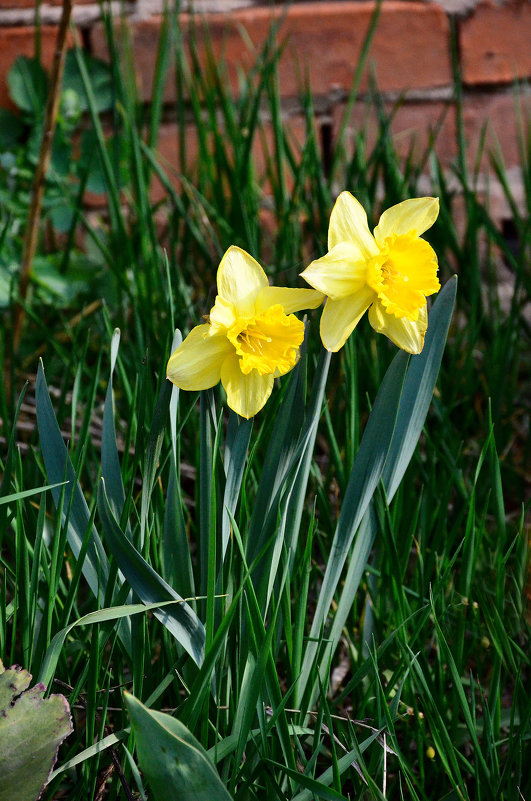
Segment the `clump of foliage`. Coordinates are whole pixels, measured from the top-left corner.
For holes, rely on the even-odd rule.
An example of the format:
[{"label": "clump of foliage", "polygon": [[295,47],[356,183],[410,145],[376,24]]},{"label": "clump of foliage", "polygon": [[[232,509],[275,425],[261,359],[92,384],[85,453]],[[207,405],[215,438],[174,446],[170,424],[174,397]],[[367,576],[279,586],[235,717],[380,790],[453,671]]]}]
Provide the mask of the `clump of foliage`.
[{"label": "clump of foliage", "polygon": [[[35,278],[21,349],[14,354],[8,325],[1,327],[6,376],[0,390],[1,435],[7,445],[0,491],[0,546],[1,550],[0,649],[6,663],[23,663],[50,687],[60,686],[74,711],[75,733],[65,744],[44,798],[118,798],[123,789],[146,798],[146,742],[130,735],[144,715],[163,730],[178,758],[195,748],[193,764],[218,773],[222,791],[235,799],[381,798],[519,800],[531,793],[528,771],[531,726],[527,538],[523,503],[528,440],[529,340],[528,211],[518,207],[500,161],[492,163],[513,214],[511,242],[502,235],[478,191],[462,137],[451,181],[430,146],[421,160],[397,157],[387,117],[375,93],[367,101],[379,107],[380,135],[371,151],[363,128],[347,141],[348,114],[324,159],[310,94],[301,97],[307,137],[299,148],[290,138],[275,78],[278,52],[271,42],[233,96],[221,62],[202,71],[192,35],[188,62],[177,17],[169,13],[161,35],[152,105],[147,109],[137,95],[130,62],[114,58],[108,72],[113,102],[104,123],[91,82],[92,66],[78,49],[71,56],[86,99],[85,129],[108,205],[96,228],[88,222],[81,199],[91,170],[73,158],[62,182],[70,226],[60,255],[66,281],[78,257],[104,267],[104,286],[85,273],[90,296],[72,293],[59,316]],[[317,345],[316,316],[310,314],[306,355],[253,423],[226,416],[219,390],[180,395],[164,379],[176,327],[184,334],[213,306],[215,268],[230,243],[251,252],[277,282],[294,286],[299,272],[325,249],[330,210],[340,189],[350,188],[367,208],[372,229],[383,207],[426,193],[426,175],[442,209],[428,239],[439,256],[441,284],[457,270],[460,290],[432,404],[429,391],[409,457],[394,475],[386,448],[416,409],[410,383],[419,363],[399,354],[363,320],[341,353],[326,366]],[[160,162],[155,146],[164,112],[178,121],[180,168]],[[262,135],[259,108],[267,108],[273,132],[264,175],[257,174],[251,148]],[[5,217],[0,257],[14,265],[18,233]],[[509,309],[501,304],[496,275],[502,262],[512,276]],[[337,530],[354,529],[331,581]],[[186,155],[186,122],[200,132],[197,163]],[[529,142],[522,137],[522,181],[530,205]],[[361,444],[371,426],[381,432],[378,460]],[[370,477],[377,480],[360,527],[358,499]],[[165,109],[162,88],[169,74],[176,76],[176,102]],[[53,263],[54,246],[44,239],[38,257]],[[156,179],[166,192],[154,203],[149,189]],[[50,178],[48,216],[58,183]],[[108,20],[110,51],[116,53],[113,27]],[[24,219],[27,200],[11,220]]]}]

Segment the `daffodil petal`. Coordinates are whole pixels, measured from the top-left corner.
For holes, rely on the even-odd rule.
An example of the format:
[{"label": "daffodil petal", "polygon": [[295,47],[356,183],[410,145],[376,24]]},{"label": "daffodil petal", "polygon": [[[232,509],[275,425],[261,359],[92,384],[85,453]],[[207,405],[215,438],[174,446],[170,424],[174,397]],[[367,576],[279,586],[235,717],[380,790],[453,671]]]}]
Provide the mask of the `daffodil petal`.
[{"label": "daffodil petal", "polygon": [[271,306],[279,304],[283,307],[285,315],[305,309],[311,309],[316,308],[324,301],[324,296],[322,292],[318,292],[313,289],[286,288],[273,286],[268,286],[261,290],[255,302],[255,310],[257,314],[262,312]]},{"label": "daffodil petal", "polygon": [[392,314],[386,313],[384,306],[377,300],[369,309],[369,322],[376,331],[385,335],[396,345],[403,350],[412,354],[419,354],[422,350],[428,322],[426,303],[420,310],[416,321],[411,321],[405,317],[397,318]]},{"label": "daffodil petal", "polygon": [[181,389],[191,391],[203,390],[214,386],[220,381],[222,364],[229,354],[234,353],[234,348],[225,336],[209,336],[210,325],[204,324],[195,327],[170,357],[167,368],[167,376],[169,380]]},{"label": "daffodil petal", "polygon": [[218,295],[233,305],[238,316],[251,316],[254,311],[254,302],[260,290],[269,285],[267,276],[256,260],[243,250],[235,246],[231,246],[226,252],[222,259],[217,272],[217,279]]},{"label": "daffodil petal", "polygon": [[378,224],[374,231],[374,236],[378,245],[382,246],[386,238],[394,235],[404,235],[414,230],[418,236],[432,226],[436,220],[439,212],[439,198],[427,197],[408,199],[387,209],[381,216]]},{"label": "daffodil petal", "polygon": [[242,417],[248,419],[256,415],[265,404],[271,393],[274,382],[273,375],[260,375],[257,370],[253,370],[245,376],[242,372],[239,365],[239,358],[235,355],[230,355],[224,360],[221,370],[221,381],[227,395],[227,402],[230,408]]},{"label": "daffodil petal", "polygon": [[301,275],[313,288],[323,293],[333,300],[344,298],[358,292],[366,284],[367,264],[362,251],[356,244],[349,242],[341,242],[336,245],[324,256],[310,263]]},{"label": "daffodil petal", "polygon": [[233,304],[218,295],[216,298],[215,303],[210,312],[210,336],[214,336],[220,334],[226,334],[227,330],[234,324],[236,318]]},{"label": "daffodil petal", "polygon": [[368,227],[367,214],[361,205],[351,193],[344,191],[338,197],[331,213],[328,236],[328,245],[329,251],[342,242],[348,242],[357,245],[364,259],[378,254],[378,249]]},{"label": "daffodil petal", "polygon": [[320,329],[321,338],[324,346],[329,351],[336,352],[343,346],[364,313],[377,296],[375,292],[369,287],[365,287],[354,295],[338,300],[327,299],[321,318]]}]

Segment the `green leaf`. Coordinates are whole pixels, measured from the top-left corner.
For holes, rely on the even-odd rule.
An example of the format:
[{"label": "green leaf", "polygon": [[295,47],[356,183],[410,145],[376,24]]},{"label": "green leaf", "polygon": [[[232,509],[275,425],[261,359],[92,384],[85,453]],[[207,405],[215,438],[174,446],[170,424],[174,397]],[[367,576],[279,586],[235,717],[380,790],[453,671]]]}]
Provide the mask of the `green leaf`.
[{"label": "green leaf", "polygon": [[60,482],[59,484],[42,486],[37,488],[21,491],[8,495],[0,496],[0,505],[8,503],[12,503],[22,499],[54,489],[61,486],[63,486],[68,482]]},{"label": "green leaf", "polygon": [[400,351],[395,357],[384,377],[371,412],[350,477],[333,541],[313,620],[299,685],[299,693],[304,689],[317,655],[319,636],[326,624],[329,610],[355,535],[379,482],[392,438],[403,384],[409,358],[408,354]]},{"label": "green leaf", "polygon": [[296,449],[302,425],[302,418],[298,411],[303,408],[304,400],[301,373],[303,357],[290,374],[282,401],[268,444],[249,528],[246,545],[246,559],[249,565],[269,539],[276,522],[278,505],[284,481],[293,464],[293,456]]},{"label": "green leaf", "polygon": [[155,610],[154,614],[173,635],[199,667],[204,659],[205,628],[193,610],[164,580],[144,559],[125,535],[113,514],[106,494],[104,481],[102,479],[98,492],[98,508],[107,542],[122,572],[133,589],[145,604],[154,604],[167,601],[180,601],[173,610]]},{"label": "green leaf", "polygon": [[[389,503],[396,492],[415,449],[432,399],[455,302],[457,279],[450,279],[440,293],[429,315],[429,324],[423,351],[411,358],[399,399],[396,421],[386,460],[381,473],[382,483]],[[338,606],[328,638],[326,656],[321,659],[321,678],[323,682],[329,655],[335,650],[368,560],[377,531],[377,522],[374,510],[370,505],[365,515],[357,534]],[[300,687],[304,688],[311,669],[311,660],[318,644],[310,642],[306,653],[304,669]],[[318,636],[319,630],[315,618],[312,630],[314,638]],[[377,399],[370,420],[374,417],[377,410]],[[319,620],[322,627],[325,620],[323,615]],[[369,428],[368,424],[363,440],[367,436]],[[343,511],[337,528],[339,529],[343,515]],[[383,382],[377,397],[384,387]]]},{"label": "green leaf", "polygon": [[143,549],[146,533],[148,511],[152,492],[155,484],[161,450],[166,429],[170,402],[172,394],[172,385],[170,381],[165,379],[162,384],[154,412],[149,441],[144,464],[143,477],[143,488],[141,502],[140,527],[140,544]]},{"label": "green leaf", "polygon": [[112,620],[120,620],[138,614],[176,603],[173,600],[154,604],[130,604],[102,609],[89,613],[70,624],[55,634],[46,652],[39,674],[39,682],[47,685],[51,681],[62,649],[67,636],[71,630],[75,627],[106,622]]},{"label": "green leaf", "polygon": [[[90,284],[87,278],[87,274],[82,271],[75,272],[71,271],[67,274],[61,273],[60,268],[49,259],[44,257],[36,257],[33,262],[31,275],[33,283],[38,286],[42,294],[50,294],[55,305],[68,305],[80,294],[89,290]],[[59,229],[63,226],[69,227],[73,218],[73,212],[65,203],[59,202],[52,207],[51,213],[52,219]]]},{"label": "green leaf", "polygon": [[226,478],[223,502],[222,523],[222,561],[229,541],[231,527],[229,513],[235,515],[240,490],[247,459],[247,453],[254,420],[244,420],[231,411],[229,417],[224,457],[224,465],[226,473]]},{"label": "green leaf", "polygon": [[59,745],[73,731],[69,706],[63,695],[52,695],[45,699],[41,698],[46,686],[38,683],[30,691],[31,674],[21,668],[13,667],[5,670],[0,659],[0,801],[32,801],[40,797],[56,759]]},{"label": "green leaf", "polygon": [[388,456],[382,475],[387,497],[389,501],[396,492],[415,449],[422,430],[431,401],[440,366],[455,302],[457,287],[457,278],[453,277],[445,285],[439,294],[429,314],[429,323],[423,350],[420,354],[411,358],[403,388],[395,429]]},{"label": "green leaf", "polygon": [[[42,362],[39,362],[36,385],[36,406],[37,422],[41,446],[48,479],[54,486],[51,490],[56,507],[59,508],[62,490],[60,486],[66,478],[67,484],[64,493],[63,516],[65,520],[68,513],[68,540],[75,558],[79,556],[85,535],[90,525],[90,516],[87,504],[77,481],[77,477],[67,451],[54,413],[44,375]],[[91,539],[83,566],[83,574],[95,597],[103,601],[109,573],[109,563],[96,529],[92,526]]]},{"label": "green leaf", "polygon": [[170,715],[152,710],[146,707],[132,695],[124,693],[131,720],[131,727],[135,737],[136,749],[140,766],[150,785],[156,800],[161,801],[171,798],[175,801],[230,801],[231,797],[223,785],[205,750],[182,723]]},{"label": "green leaf", "polygon": [[[179,387],[172,386],[169,408],[172,455],[170,466],[170,474],[165,505],[162,549],[163,547],[163,576],[171,586],[178,586],[184,595],[191,596],[195,594],[193,571],[189,544],[187,535],[182,496],[178,476],[178,468],[180,457],[178,434],[178,421]],[[182,342],[181,332],[177,329],[174,334],[171,350],[172,353]]]},{"label": "green leaf", "polygon": [[19,116],[6,109],[0,109],[0,151],[4,152],[16,146],[19,142],[25,130],[25,125]]},{"label": "green leaf", "polygon": [[31,114],[37,119],[43,117],[47,98],[48,84],[46,73],[38,59],[19,56],[15,61],[8,73],[7,80],[10,96],[14,103],[22,110]]},{"label": "green leaf", "polygon": [[74,767],[82,763],[96,755],[117,744],[129,736],[131,728],[127,727],[118,732],[108,735],[82,751],[72,758],[63,763],[53,771],[48,780],[52,781],[57,775]]},{"label": "green leaf", "polygon": [[[114,411],[112,381],[120,342],[120,329],[116,328],[113,333],[111,342],[110,365],[110,373],[104,408],[102,431],[102,446],[101,450],[102,470],[102,475],[105,481],[107,495],[112,512],[117,520],[121,519],[125,501],[125,492],[121,472],[116,437],[114,418]],[[131,539],[130,528],[128,524],[125,534]]]},{"label": "green leaf", "polygon": [[345,796],[320,782],[302,773],[293,770],[272,760],[266,759],[266,763],[280,769],[283,773],[302,786],[306,788],[314,795],[327,801],[347,801]]},{"label": "green leaf", "polygon": [[[72,145],[68,138],[60,132],[56,131],[53,141],[50,165],[51,175],[55,174],[55,178],[64,178],[70,174],[72,166]],[[66,200],[63,203],[68,206],[73,205]],[[68,230],[67,228],[61,230]]]},{"label": "green leaf", "polygon": [[[54,229],[60,233],[66,233],[71,230],[75,217],[75,213],[71,204],[66,199],[64,202],[60,202],[53,205],[50,211],[50,218]],[[71,291],[72,287],[65,281],[65,288]],[[83,285],[81,289],[88,289],[88,285]],[[61,294],[57,291],[56,289],[57,294]]]},{"label": "green leaf", "polygon": [[[100,113],[113,107],[114,100],[111,69],[107,63],[84,52],[83,57],[88,73],[95,101],[95,110]],[[90,106],[77,58],[74,50],[70,50],[66,53],[62,88],[63,92],[73,92],[77,95],[79,106],[83,111],[88,111]]]}]

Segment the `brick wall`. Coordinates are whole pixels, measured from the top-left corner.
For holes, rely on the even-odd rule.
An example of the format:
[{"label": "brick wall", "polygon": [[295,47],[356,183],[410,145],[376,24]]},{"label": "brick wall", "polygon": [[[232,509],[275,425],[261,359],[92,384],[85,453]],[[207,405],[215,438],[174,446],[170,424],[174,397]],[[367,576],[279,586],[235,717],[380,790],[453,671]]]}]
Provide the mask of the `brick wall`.
[{"label": "brick wall", "polygon": [[[527,0],[437,0],[427,3],[414,0],[384,0],[368,61],[389,109],[400,95],[405,98],[393,120],[392,129],[397,147],[406,154],[413,143],[420,154],[435,126],[442,126],[435,146],[444,166],[449,166],[455,156],[456,111],[454,107],[451,50],[451,25],[456,29],[459,61],[464,90],[464,128],[472,161],[475,157],[483,126],[487,123],[487,148],[500,148],[518,196],[518,131],[514,87],[515,80],[521,81],[524,120],[529,121],[530,102],[525,83],[531,76],[531,3]],[[314,1],[272,5],[248,0],[196,0],[193,7],[208,22],[213,50],[224,55],[233,87],[236,91],[238,70],[250,68],[253,58],[249,43],[258,50],[264,45],[272,20],[281,20],[280,37],[289,37],[279,64],[279,83],[287,123],[296,138],[302,136],[302,119],[297,104],[302,75],[309,76],[317,114],[316,125],[326,126],[328,139],[335,137],[375,3],[365,0]],[[137,81],[143,98],[149,103],[164,0],[131,0],[106,5],[126,13],[134,47]],[[34,53],[35,0],[0,0],[0,107],[9,104],[6,82],[8,68],[17,55]],[[74,19],[84,46],[96,56],[107,58],[106,41],[98,2],[75,0]],[[62,0],[44,0],[40,6],[42,58],[46,65],[51,62]],[[177,139],[171,115],[163,121],[159,145],[162,156],[174,163],[177,159]],[[369,117],[362,96],[351,112],[352,131],[363,121],[376,136],[376,120]],[[173,92],[170,82],[164,92],[170,110]],[[181,13],[184,31],[190,21],[190,13]],[[481,168],[488,171],[488,160],[485,155]],[[194,132],[190,129],[190,147],[193,151]],[[367,87],[367,75],[361,85],[362,94]]]}]

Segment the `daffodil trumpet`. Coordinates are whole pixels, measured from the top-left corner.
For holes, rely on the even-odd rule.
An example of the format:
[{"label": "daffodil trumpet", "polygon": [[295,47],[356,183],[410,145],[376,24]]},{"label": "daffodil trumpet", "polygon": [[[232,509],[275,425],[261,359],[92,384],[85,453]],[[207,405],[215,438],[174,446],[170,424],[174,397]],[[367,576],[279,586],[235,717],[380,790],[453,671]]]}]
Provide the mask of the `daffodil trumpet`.
[{"label": "daffodil trumpet", "polygon": [[439,203],[437,198],[426,197],[406,200],[383,212],[373,234],[369,231],[366,212],[353,195],[344,190],[339,196],[331,213],[328,237],[328,253],[310,264],[301,275],[314,288],[327,296],[320,323],[320,331],[323,344],[329,351],[336,352],[343,346],[367,309],[370,324],[377,332],[385,334],[394,344],[413,355],[422,352],[428,320],[426,298],[441,289],[437,276],[438,264],[434,250],[421,236],[435,221],[438,215]]},{"label": "daffodil trumpet", "polygon": [[316,308],[323,300],[323,294],[312,289],[293,289],[270,286],[266,274],[254,258],[238,247],[231,246],[224,255],[217,272],[217,297],[205,324],[197,325],[170,357],[167,368],[167,378],[181,389],[194,391],[211,388],[221,381],[226,393],[228,406],[241,416],[248,419],[256,414],[264,405],[270,396],[275,378],[284,375],[295,366],[300,356],[300,349],[304,336],[304,324],[293,313],[303,309]]}]

